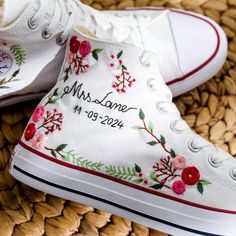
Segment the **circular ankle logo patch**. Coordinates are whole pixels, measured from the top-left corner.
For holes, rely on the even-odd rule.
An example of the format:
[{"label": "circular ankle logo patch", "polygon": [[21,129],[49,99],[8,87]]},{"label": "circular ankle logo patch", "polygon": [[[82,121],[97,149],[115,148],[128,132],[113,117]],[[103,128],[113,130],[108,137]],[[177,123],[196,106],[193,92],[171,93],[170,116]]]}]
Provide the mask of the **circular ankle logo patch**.
[{"label": "circular ankle logo patch", "polygon": [[7,52],[0,49],[0,76],[1,76],[5,74],[11,69],[12,65],[12,59],[11,57]]}]

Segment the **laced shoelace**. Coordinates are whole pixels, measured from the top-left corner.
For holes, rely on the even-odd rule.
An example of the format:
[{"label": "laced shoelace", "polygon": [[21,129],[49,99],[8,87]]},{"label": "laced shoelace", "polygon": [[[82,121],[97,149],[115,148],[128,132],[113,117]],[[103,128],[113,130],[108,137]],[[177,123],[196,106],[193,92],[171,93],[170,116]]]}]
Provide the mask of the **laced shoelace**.
[{"label": "laced shoelace", "polygon": [[[157,105],[157,109],[163,113],[169,113],[176,114],[172,117],[180,117],[172,121],[170,125],[172,131],[176,133],[176,134],[180,134],[186,130],[190,129],[187,123],[181,118],[178,110],[176,106],[172,101],[172,96],[169,94],[171,93],[167,85],[163,86],[164,82],[160,79],[153,78],[148,80],[148,86],[155,92],[157,92],[158,97]],[[229,173],[232,179],[236,180],[236,171],[235,160],[232,156],[216,147],[205,140],[199,136],[195,135],[197,136],[192,139],[188,141],[188,147],[191,151],[195,153],[199,152],[205,148],[211,148],[211,155],[209,155],[208,160],[211,166],[215,168],[220,167],[223,162],[231,162],[235,166],[230,169]],[[146,67],[151,67],[151,65],[155,60],[155,56],[151,53],[144,51],[140,58],[140,62]],[[158,68],[156,64],[153,69]],[[161,93],[159,89],[159,88],[161,88]]]},{"label": "laced shoelace", "polygon": [[[72,27],[76,24],[80,25],[87,29],[92,33],[98,38],[111,41],[118,42],[131,42],[138,46],[142,45],[142,40],[137,27],[137,21],[131,16],[127,16],[122,18],[115,15],[111,15],[103,14],[96,10],[82,3],[78,0],[39,0],[39,7],[37,11],[28,21],[28,25],[31,30],[36,29],[44,19],[48,14],[52,16],[49,24],[45,26],[42,32],[42,37],[45,39],[49,39],[57,34],[57,44],[62,45],[67,39],[69,34]],[[63,27],[63,29],[60,33],[56,33],[59,26]]]}]

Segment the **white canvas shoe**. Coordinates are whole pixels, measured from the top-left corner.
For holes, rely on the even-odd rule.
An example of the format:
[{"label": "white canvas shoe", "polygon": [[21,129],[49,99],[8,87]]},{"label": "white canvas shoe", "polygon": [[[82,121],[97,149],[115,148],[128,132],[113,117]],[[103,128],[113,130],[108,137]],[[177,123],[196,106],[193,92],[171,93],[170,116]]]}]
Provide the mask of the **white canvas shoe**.
[{"label": "white canvas shoe", "polygon": [[154,52],[158,55],[156,61],[166,82],[170,87],[175,97],[197,86],[213,76],[221,67],[225,60],[227,49],[227,44],[225,36],[221,28],[214,22],[208,18],[193,13],[176,10],[169,10],[163,9],[114,12],[99,12],[81,3],[77,0],[53,0],[49,2],[45,0],[24,0],[16,6],[15,0],[5,0],[3,5],[2,26],[0,32],[0,107],[26,100],[43,96],[43,91],[47,91],[55,84],[63,60],[64,50],[62,44],[66,39],[69,31],[75,22],[80,23],[99,38],[110,41],[124,42],[135,45]]},{"label": "white canvas shoe", "polygon": [[[151,52],[136,47],[132,45],[107,42],[83,35],[76,30],[72,30],[60,76],[54,88],[43,99],[34,112],[27,126],[22,138],[12,155],[10,173],[17,179],[35,188],[63,198],[91,205],[97,208],[105,210],[159,230],[165,231],[176,236],[195,235],[236,235],[236,161],[233,157],[209,143],[193,132],[181,118],[176,106],[172,102],[171,93],[157,69],[156,55]],[[149,66],[144,65],[143,57]]]}]

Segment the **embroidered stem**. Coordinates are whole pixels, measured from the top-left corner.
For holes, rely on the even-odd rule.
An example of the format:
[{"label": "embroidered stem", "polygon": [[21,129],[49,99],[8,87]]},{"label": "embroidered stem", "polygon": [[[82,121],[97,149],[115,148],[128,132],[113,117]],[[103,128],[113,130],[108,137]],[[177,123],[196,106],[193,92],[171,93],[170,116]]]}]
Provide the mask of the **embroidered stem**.
[{"label": "embroidered stem", "polygon": [[46,111],[46,117],[44,117],[44,119],[43,124],[37,129],[44,128],[47,130],[45,134],[48,134],[49,132],[53,133],[56,130],[61,130],[61,126],[63,122],[63,117],[62,113],[58,113],[56,109],[54,109],[53,112]]}]

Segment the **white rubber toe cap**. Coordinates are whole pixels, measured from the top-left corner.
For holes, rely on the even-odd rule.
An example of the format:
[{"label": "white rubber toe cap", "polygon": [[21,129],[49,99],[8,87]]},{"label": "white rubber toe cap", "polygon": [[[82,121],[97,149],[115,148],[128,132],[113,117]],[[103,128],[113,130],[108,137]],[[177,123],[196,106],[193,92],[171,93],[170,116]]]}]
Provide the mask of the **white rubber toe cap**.
[{"label": "white rubber toe cap", "polygon": [[186,12],[171,10],[169,13],[169,17],[175,42],[179,63],[179,67],[183,74],[181,77],[167,82],[175,96],[192,89],[205,82],[216,74],[220,70],[224,63],[227,55],[227,40],[225,34],[219,25],[212,20],[206,17],[197,14]]}]

